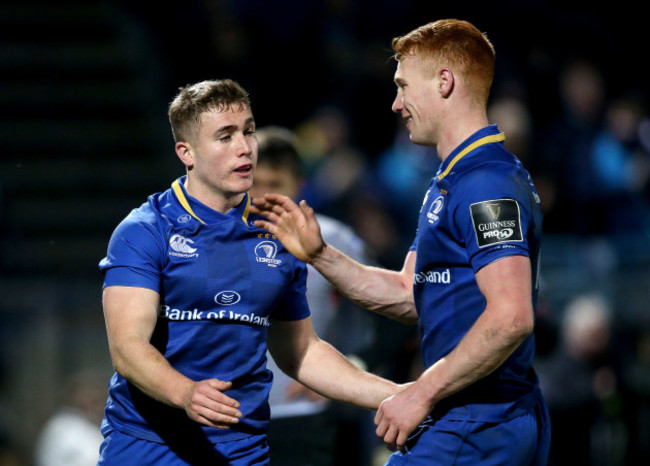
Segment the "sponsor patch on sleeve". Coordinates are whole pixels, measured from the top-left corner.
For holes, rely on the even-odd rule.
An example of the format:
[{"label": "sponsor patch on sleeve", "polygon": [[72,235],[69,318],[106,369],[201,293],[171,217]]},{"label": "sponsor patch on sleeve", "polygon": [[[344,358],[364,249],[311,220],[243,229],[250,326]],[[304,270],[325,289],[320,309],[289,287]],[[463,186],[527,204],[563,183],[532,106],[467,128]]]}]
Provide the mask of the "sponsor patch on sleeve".
[{"label": "sponsor patch on sleeve", "polygon": [[519,204],[514,199],[498,199],[476,203],[470,205],[470,211],[478,246],[483,247],[504,242],[523,241]]}]

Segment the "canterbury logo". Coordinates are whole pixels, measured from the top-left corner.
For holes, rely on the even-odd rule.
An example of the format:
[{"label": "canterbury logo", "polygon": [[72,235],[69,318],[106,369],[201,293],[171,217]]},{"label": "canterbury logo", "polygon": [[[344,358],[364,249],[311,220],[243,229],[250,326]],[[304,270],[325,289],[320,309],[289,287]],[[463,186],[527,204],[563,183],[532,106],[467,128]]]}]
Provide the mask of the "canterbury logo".
[{"label": "canterbury logo", "polygon": [[175,251],[181,253],[190,254],[195,253],[197,249],[191,246],[191,245],[195,243],[191,240],[180,235],[176,234],[171,237],[169,243],[171,248]]}]

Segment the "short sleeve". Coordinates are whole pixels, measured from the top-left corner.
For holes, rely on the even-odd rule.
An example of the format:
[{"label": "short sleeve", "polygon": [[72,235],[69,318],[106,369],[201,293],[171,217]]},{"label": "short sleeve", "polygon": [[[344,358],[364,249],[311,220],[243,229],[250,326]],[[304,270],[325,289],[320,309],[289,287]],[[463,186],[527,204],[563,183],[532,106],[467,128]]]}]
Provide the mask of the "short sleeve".
[{"label": "short sleeve", "polygon": [[464,241],[469,261],[475,273],[486,265],[504,257],[515,255],[529,256],[529,249],[526,232],[530,221],[530,213],[524,209],[525,204],[521,184],[516,182],[514,177],[509,174],[491,170],[476,170],[463,177],[455,188],[457,193],[453,202],[454,225],[460,238]]},{"label": "short sleeve", "polygon": [[144,220],[134,211],[120,223],[113,233],[109,242],[106,257],[100,261],[99,268],[104,274],[104,287],[113,286],[123,286],[144,287],[160,293],[162,261],[164,255],[162,234],[158,231],[153,224]]},{"label": "short sleeve", "polygon": [[286,321],[301,320],[310,316],[310,312],[306,297],[306,289],[307,269],[304,263],[295,259],[295,267],[293,276],[291,281],[288,285],[286,290],[272,314],[272,318]]}]

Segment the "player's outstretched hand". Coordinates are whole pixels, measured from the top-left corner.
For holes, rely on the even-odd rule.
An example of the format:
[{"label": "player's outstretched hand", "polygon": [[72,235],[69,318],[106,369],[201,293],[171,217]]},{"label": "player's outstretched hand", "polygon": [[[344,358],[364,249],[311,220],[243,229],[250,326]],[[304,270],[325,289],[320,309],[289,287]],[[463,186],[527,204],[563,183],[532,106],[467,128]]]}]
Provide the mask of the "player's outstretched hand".
[{"label": "player's outstretched hand", "polygon": [[250,211],[266,218],[268,220],[257,220],[253,223],[258,227],[263,228],[274,234],[293,255],[304,262],[309,262],[319,255],[325,244],[321,235],[320,228],[313,209],[307,205],[306,201],[301,201],[299,206],[288,197],[276,194],[267,194],[263,197],[253,199]]},{"label": "player's outstretched hand", "polygon": [[223,393],[232,387],[232,382],[227,382],[216,379],[208,379],[193,383],[192,389],[185,404],[185,409],[188,416],[195,421],[208,426],[225,429],[239,422],[242,414],[239,410],[240,403],[232,398]]}]

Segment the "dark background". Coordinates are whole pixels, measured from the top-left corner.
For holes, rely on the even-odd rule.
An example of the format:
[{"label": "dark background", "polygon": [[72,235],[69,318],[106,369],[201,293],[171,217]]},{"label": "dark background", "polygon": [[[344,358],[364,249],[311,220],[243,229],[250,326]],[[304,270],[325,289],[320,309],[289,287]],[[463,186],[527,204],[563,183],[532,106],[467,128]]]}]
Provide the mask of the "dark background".
[{"label": "dark background", "polygon": [[[530,125],[524,157],[534,177],[553,194],[566,192],[563,157],[543,151],[550,141],[563,144],[577,134],[570,125],[563,126],[565,139],[555,138],[567,106],[559,88],[561,72],[576,59],[587,60],[598,72],[603,84],[603,106],[622,97],[633,99],[642,115],[637,139],[648,138],[648,83],[646,19],[635,2],[483,1],[432,2],[428,1],[289,0],[285,1],[235,0],[146,2],[109,0],[47,2],[4,0],[0,5],[0,302],[0,430],[3,444],[29,458],[38,430],[60,404],[68,375],[88,367],[111,373],[101,309],[101,278],[97,266],[114,226],[151,193],[166,189],[184,169],[176,160],[166,117],[167,106],[179,87],[202,79],[233,78],[250,92],[258,126],[284,125],[308,136],[325,109],[334,109],[347,135],[345,145],[354,155],[347,165],[345,155],[338,156],[334,178],[354,163],[361,169],[351,188],[329,197],[318,190],[318,182],[304,192],[323,211],[351,223],[376,251],[379,263],[398,268],[416,227],[407,211],[416,213],[427,181],[434,169],[435,154],[413,169],[426,181],[409,203],[399,204],[383,186],[379,174],[385,155],[399,137],[397,117],[389,110],[395,95],[390,39],[429,21],[447,17],[466,18],[486,33],[497,49],[497,69],[491,101],[512,97],[523,105]],[[641,205],[639,227],[623,233],[606,228],[581,228],[573,222],[572,197],[541,198],[548,218],[542,269],[541,321],[538,339],[540,358],[549,357],[557,348],[565,306],[575,296],[596,291],[606,296],[613,316],[612,331],[620,410],[612,409],[611,398],[596,397],[596,419],[605,420],[597,430],[592,423],[583,428],[604,435],[613,446],[600,455],[601,464],[632,464],[632,453],[647,452],[649,438],[636,438],[641,430],[633,413],[647,405],[648,391],[629,387],[624,376],[628,365],[641,365],[643,375],[648,367],[636,347],[649,328],[647,314],[650,257],[646,217],[647,189],[644,185],[634,193]],[[580,212],[588,221],[618,213],[629,204],[596,202],[594,210]],[[310,175],[318,181],[321,159],[311,165]],[[634,148],[647,161],[648,143]],[[567,179],[579,179],[584,173],[578,168]]]}]

